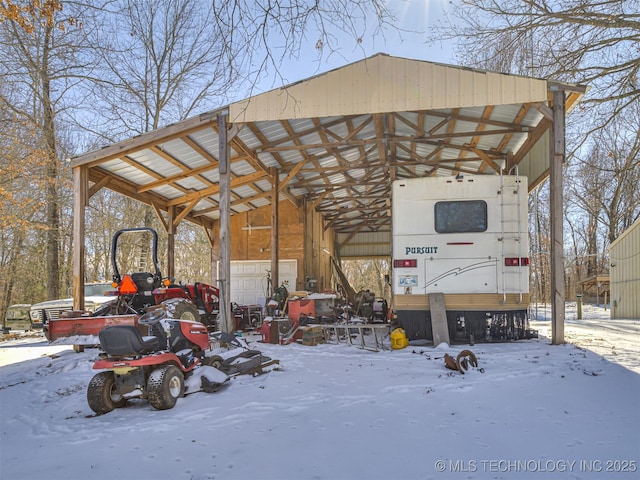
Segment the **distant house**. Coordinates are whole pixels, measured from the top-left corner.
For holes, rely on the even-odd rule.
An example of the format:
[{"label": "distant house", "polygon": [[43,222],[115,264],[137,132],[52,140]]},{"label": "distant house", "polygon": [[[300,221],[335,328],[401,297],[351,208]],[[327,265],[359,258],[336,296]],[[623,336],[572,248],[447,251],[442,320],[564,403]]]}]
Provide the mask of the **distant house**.
[{"label": "distant house", "polygon": [[610,281],[611,303],[611,318],[627,318],[640,319],[640,218],[610,245]]}]

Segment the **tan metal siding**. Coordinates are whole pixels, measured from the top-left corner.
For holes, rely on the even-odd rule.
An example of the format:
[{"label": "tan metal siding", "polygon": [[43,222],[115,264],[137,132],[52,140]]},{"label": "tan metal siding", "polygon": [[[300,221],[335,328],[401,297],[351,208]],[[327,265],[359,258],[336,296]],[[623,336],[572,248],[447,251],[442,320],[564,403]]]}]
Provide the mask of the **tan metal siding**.
[{"label": "tan metal siding", "polygon": [[544,181],[548,177],[550,144],[549,143],[549,131],[546,131],[538,141],[524,157],[518,166],[519,175],[526,176],[528,179],[530,191]]},{"label": "tan metal siding", "polygon": [[[344,259],[347,258],[363,258],[386,257],[391,257],[391,232],[362,232],[355,235],[344,245],[340,249],[340,257]],[[340,244],[347,239],[351,234],[337,234],[337,243]]]},{"label": "tan metal siding", "polygon": [[610,245],[610,266],[611,314],[612,318],[640,319],[640,218],[614,242]]},{"label": "tan metal siding", "polygon": [[391,57],[381,54],[370,58],[318,76],[232,104],[229,108],[231,123],[246,122],[383,112],[437,109],[547,101],[547,82],[543,80],[449,66],[422,61]]}]

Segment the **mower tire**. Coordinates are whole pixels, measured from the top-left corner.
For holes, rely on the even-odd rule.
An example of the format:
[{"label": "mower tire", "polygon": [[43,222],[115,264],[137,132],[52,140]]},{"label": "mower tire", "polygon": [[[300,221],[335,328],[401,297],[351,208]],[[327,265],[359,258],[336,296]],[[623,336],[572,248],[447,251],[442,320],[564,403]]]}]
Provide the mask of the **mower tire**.
[{"label": "mower tire", "polygon": [[162,410],[170,409],[174,407],[178,399],[184,395],[184,378],[182,373],[179,368],[173,365],[162,365],[151,372],[147,382],[147,394],[149,402],[155,409]]},{"label": "mower tire", "polygon": [[87,391],[87,398],[89,406],[95,413],[99,415],[107,413],[117,408],[123,407],[126,403],[127,399],[117,392],[115,388],[115,374],[111,371],[104,371],[96,374],[89,383]]},{"label": "mower tire", "polygon": [[223,365],[223,358],[217,355],[206,357],[202,360],[204,365],[214,367],[218,369]]},{"label": "mower tire", "polygon": [[[172,305],[173,309],[170,317],[175,319],[195,321],[196,322],[200,322],[200,314],[196,306],[191,302],[185,299],[179,299],[175,300],[171,299],[169,301]],[[169,311],[168,307],[166,311]]]}]

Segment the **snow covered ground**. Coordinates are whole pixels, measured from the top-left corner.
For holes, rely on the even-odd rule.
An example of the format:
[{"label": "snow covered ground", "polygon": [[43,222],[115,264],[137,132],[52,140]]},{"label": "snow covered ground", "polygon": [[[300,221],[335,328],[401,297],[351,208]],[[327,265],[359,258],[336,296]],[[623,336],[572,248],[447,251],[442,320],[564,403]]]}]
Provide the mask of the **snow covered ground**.
[{"label": "snow covered ground", "polygon": [[258,377],[236,376],[226,388],[213,394],[197,393],[181,399],[173,410],[158,411],[142,400],[130,401],[127,407],[95,417],[85,401],[97,348],[78,354],[64,346],[49,346],[42,337],[24,337],[0,343],[0,479],[279,479],[360,479],[503,478],[640,479],[640,335],[640,320],[609,320],[609,312],[585,305],[584,320],[576,320],[574,304],[567,307],[566,346],[550,346],[549,312],[542,308],[532,326],[540,330],[540,339],[502,344],[476,344],[473,348],[481,366],[463,375],[444,368],[443,354],[455,355],[465,347],[440,348],[411,346],[403,350],[367,351],[343,344],[314,346],[254,344],[267,355],[280,360],[281,368]]}]

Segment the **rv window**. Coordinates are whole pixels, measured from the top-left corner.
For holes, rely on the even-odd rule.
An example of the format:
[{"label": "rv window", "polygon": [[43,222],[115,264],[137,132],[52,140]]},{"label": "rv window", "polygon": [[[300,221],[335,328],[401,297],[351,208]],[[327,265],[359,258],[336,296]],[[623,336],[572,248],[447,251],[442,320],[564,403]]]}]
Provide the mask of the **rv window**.
[{"label": "rv window", "polygon": [[435,205],[435,230],[439,233],[454,233],[477,232],[483,232],[487,230],[487,205],[485,201],[481,200],[474,200],[472,201],[449,201],[437,202]]}]

